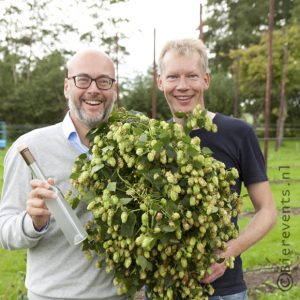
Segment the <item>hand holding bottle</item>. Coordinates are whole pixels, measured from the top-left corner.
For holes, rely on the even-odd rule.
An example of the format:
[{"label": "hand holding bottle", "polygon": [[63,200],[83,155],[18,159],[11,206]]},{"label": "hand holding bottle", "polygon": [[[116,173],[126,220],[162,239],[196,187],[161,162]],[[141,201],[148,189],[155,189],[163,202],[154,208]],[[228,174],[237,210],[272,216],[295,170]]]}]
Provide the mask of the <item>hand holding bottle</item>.
[{"label": "hand holding bottle", "polygon": [[50,201],[56,199],[56,194],[50,189],[54,184],[54,180],[49,178],[46,182],[38,179],[34,179],[30,182],[32,189],[29,195],[27,202],[27,206],[26,211],[31,216],[35,230],[39,231],[48,224],[51,213],[45,203],[44,198]]},{"label": "hand holding bottle", "polygon": [[[22,145],[17,148],[31,170],[32,173],[38,180],[31,182],[33,189],[29,196],[27,211],[33,218],[34,225],[38,231],[39,230],[46,225],[49,219],[50,211],[58,225],[71,245],[77,245],[87,238],[87,234],[75,213],[65,199],[62,193],[56,186],[52,185],[53,181],[48,181],[29,149],[26,145]],[[46,206],[49,210],[47,212]]]}]

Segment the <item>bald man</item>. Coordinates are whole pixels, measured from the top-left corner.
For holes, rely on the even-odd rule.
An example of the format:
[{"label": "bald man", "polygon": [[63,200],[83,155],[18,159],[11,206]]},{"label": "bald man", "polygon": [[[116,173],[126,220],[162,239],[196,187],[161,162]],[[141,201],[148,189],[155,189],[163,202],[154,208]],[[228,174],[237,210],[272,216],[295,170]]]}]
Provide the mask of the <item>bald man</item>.
[{"label": "bald man", "polygon": [[[88,49],[74,55],[66,64],[66,77],[64,83],[64,93],[70,109],[61,123],[31,131],[17,139],[8,151],[4,163],[4,176],[3,189],[0,204],[0,245],[7,249],[27,249],[27,256],[26,285],[29,300],[70,299],[94,299],[111,300],[124,299],[118,296],[112,281],[112,276],[108,275],[103,268],[99,269],[95,267],[97,258],[93,257],[88,261],[80,246],[70,246],[45,205],[44,199],[55,199],[54,193],[49,189],[53,183],[64,193],[72,188],[69,179],[75,159],[81,154],[88,152],[89,142],[86,133],[101,122],[107,119],[112,109],[116,97],[115,80],[115,70],[112,60],[104,53],[96,49]],[[51,177],[46,184],[37,179],[32,179],[30,171],[18,152],[17,147],[22,144],[26,144],[29,148],[47,177]],[[84,204],[80,204],[75,211],[84,225],[91,216],[87,211]]]}]

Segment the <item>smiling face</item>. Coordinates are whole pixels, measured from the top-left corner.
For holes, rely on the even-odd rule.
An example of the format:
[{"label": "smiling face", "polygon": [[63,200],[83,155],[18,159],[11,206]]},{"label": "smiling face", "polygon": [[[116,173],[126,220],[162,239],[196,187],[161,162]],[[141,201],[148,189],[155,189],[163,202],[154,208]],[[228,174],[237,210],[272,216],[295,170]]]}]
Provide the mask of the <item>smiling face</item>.
[{"label": "smiling face", "polygon": [[101,122],[107,119],[113,107],[116,96],[116,89],[114,85],[108,90],[100,90],[96,85],[95,81],[92,82],[89,88],[85,89],[81,89],[75,86],[74,79],[70,77],[81,75],[86,75],[92,78],[97,78],[100,76],[105,76],[115,79],[115,73],[113,64],[110,58],[102,52],[95,50],[87,50],[77,54],[71,58],[67,65],[69,79],[65,78],[64,89],[64,93],[69,105],[71,119],[72,119],[77,130],[83,126],[87,131],[97,126]]},{"label": "smiling face", "polygon": [[179,121],[174,115],[177,112],[189,112],[193,110],[198,103],[204,110],[204,99],[203,95],[205,90],[209,87],[209,82],[210,78],[208,73],[202,71],[200,55],[195,51],[191,51],[185,54],[181,54],[172,49],[165,54],[162,60],[161,74],[158,77],[158,86],[164,93],[166,100],[176,121]]}]

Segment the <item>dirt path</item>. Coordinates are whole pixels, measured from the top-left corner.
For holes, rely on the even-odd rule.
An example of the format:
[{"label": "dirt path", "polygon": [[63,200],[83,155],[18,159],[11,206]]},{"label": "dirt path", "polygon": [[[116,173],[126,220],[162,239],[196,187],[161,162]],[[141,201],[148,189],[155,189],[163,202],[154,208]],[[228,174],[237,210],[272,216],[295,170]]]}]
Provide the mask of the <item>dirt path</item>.
[{"label": "dirt path", "polygon": [[298,264],[291,267],[291,272],[289,273],[284,272],[284,270],[280,270],[280,267],[266,268],[259,269],[253,270],[246,272],[244,272],[245,280],[247,284],[249,290],[250,298],[253,300],[257,300],[258,296],[257,295],[261,292],[266,293],[270,293],[282,290],[282,294],[285,291],[289,290],[296,285],[300,286],[300,268],[299,264]]}]

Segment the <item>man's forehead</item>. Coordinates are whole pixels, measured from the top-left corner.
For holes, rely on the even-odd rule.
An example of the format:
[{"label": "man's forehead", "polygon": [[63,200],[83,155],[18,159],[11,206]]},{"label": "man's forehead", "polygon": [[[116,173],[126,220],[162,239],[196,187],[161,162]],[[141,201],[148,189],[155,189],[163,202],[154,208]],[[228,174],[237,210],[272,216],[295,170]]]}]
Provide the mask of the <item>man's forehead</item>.
[{"label": "man's forehead", "polygon": [[108,73],[109,73],[111,77],[114,73],[114,66],[110,58],[105,54],[98,51],[90,51],[88,52],[78,53],[71,58],[68,63],[67,66],[69,73],[75,72],[78,73],[84,73],[88,74],[97,72]]}]

